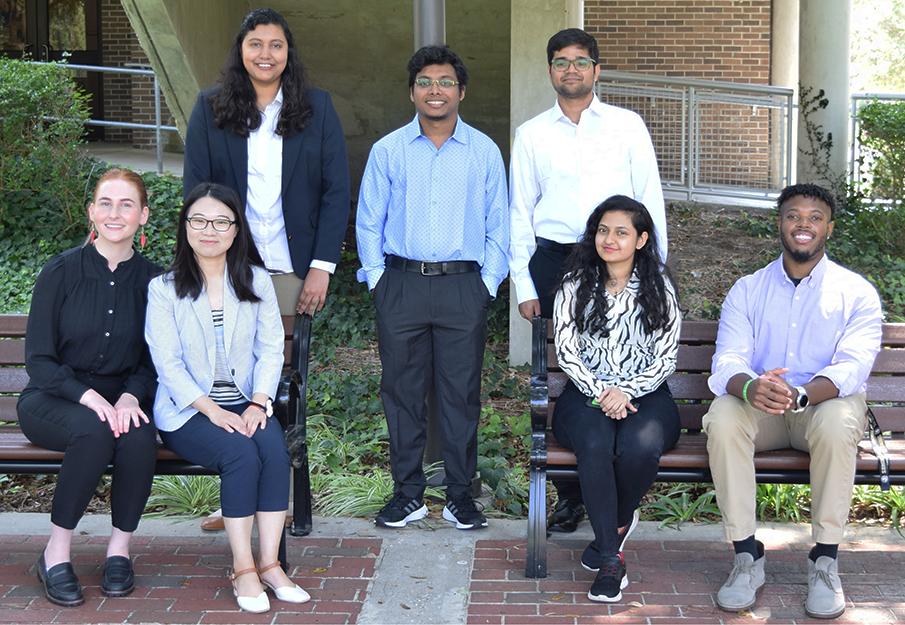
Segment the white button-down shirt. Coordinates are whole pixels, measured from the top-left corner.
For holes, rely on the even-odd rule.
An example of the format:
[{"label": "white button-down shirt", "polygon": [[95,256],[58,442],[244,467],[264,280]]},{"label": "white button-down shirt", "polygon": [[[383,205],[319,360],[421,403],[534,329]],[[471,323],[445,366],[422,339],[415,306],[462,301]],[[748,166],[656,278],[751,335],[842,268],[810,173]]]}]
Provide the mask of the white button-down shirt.
[{"label": "white button-down shirt", "polygon": [[584,231],[587,219],[599,203],[613,195],[622,194],[644,203],[653,218],[662,256],[665,262],[667,247],[665,207],[656,158],[648,130],[640,116],[634,112],[602,103],[595,95],[590,106],[583,111],[577,125],[562,112],[558,102],[551,109],[524,123],[517,129],[513,143],[510,172],[510,269],[519,303],[538,298],[527,265],[536,248],[536,236],[562,243],[575,243]]},{"label": "white button-down shirt", "polygon": [[[273,271],[284,273],[293,272],[282,207],[282,137],[275,133],[281,109],[283,94],[280,88],[275,98],[264,110],[262,122],[258,129],[250,133],[247,142],[248,154],[246,212],[250,230],[266,267]],[[314,259],[310,266],[334,273],[336,264]],[[299,268],[298,277],[304,279],[307,272]]]}]

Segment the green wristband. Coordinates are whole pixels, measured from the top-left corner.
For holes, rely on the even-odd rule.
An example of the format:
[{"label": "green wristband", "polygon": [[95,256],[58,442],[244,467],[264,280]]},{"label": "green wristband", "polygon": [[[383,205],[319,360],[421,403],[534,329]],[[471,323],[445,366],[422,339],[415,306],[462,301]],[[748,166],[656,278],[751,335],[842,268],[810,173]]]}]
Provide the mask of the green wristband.
[{"label": "green wristband", "polygon": [[750,378],[744,385],[742,394],[744,401],[750,405],[750,402],[747,397],[747,389],[750,384],[754,381],[754,378]]}]

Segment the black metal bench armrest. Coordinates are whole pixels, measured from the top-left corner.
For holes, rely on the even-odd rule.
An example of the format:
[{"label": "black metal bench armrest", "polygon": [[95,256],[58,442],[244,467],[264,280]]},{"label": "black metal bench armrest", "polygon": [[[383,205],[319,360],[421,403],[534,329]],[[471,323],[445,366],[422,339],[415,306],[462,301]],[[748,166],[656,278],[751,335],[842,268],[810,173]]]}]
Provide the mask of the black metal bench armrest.
[{"label": "black metal bench armrest", "polygon": [[890,480],[889,467],[890,463],[889,454],[882,432],[878,423],[870,408],[867,409],[868,425],[868,430],[870,437],[873,454],[877,457],[879,465],[880,479],[881,491],[889,491],[890,487]]},{"label": "black metal bench armrest", "polygon": [[548,406],[547,361],[547,320],[539,316],[533,318],[532,349],[532,364],[530,386],[531,418],[532,436],[539,434],[543,436],[546,430]]},{"label": "black metal bench armrest", "polygon": [[307,445],[307,388],[310,354],[312,318],[309,314],[296,315],[288,374],[281,377],[274,405],[274,412],[284,429],[293,469],[294,504],[292,513],[293,519],[290,532],[295,536],[305,536],[311,532],[313,520]]}]

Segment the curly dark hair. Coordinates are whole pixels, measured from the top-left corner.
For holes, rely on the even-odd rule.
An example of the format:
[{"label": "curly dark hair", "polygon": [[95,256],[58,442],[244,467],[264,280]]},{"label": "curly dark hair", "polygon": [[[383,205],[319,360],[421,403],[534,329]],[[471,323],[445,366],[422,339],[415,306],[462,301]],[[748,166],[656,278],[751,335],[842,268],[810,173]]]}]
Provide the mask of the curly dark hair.
[{"label": "curly dark hair", "polygon": [[646,232],[648,236],[645,246],[635,251],[633,269],[641,282],[636,304],[644,311],[641,319],[644,330],[649,334],[655,331],[668,328],[670,320],[666,279],[676,288],[670,272],[660,259],[659,246],[653,221],[647,209],[642,203],[623,195],[614,195],[598,205],[588,219],[585,231],[563,265],[560,288],[566,283],[577,280],[574,308],[572,312],[578,331],[608,336],[607,321],[608,306],[605,286],[609,276],[606,262],[600,256],[596,248],[596,234],[602,216],[608,212],[617,211],[625,213],[631,217],[632,224],[639,236]]},{"label": "curly dark hair", "polygon": [[836,200],[830,191],[820,186],[810,183],[798,183],[800,184],[791,185],[784,188],[777,199],[777,210],[781,213],[782,206],[786,201],[799,196],[809,198],[823,202],[830,210],[830,222],[834,219],[837,206]]},{"label": "curly dark hair", "polygon": [[168,271],[168,277],[174,281],[177,297],[195,300],[200,296],[204,285],[204,279],[193,249],[188,241],[187,234],[189,209],[201,198],[209,197],[223,204],[235,215],[237,234],[226,255],[228,277],[238,299],[245,302],[260,302],[261,298],[254,291],[252,266],[265,267],[249,229],[243,203],[237,193],[227,186],[214,183],[201,183],[192,190],[186,199],[178,219],[176,250],[173,264]]},{"label": "curly dark hair", "polygon": [[309,82],[306,70],[299,59],[296,44],[286,21],[279,13],[267,8],[253,10],[245,17],[239,30],[235,37],[231,51],[221,71],[219,82],[221,88],[210,99],[214,120],[218,127],[244,138],[248,137],[251,131],[257,130],[262,122],[262,112],[258,109],[256,93],[243,62],[242,45],[248,33],[261,25],[277,25],[283,29],[287,46],[287,64],[281,76],[281,85],[283,93],[283,101],[275,133],[284,138],[302,132],[310,122],[313,112],[308,96]]}]

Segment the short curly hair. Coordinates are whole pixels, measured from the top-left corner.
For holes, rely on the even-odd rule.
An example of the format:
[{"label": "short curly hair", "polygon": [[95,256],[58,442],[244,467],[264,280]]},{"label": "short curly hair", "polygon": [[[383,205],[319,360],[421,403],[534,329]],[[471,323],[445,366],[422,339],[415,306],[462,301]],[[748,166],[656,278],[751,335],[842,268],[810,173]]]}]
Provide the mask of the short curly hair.
[{"label": "short curly hair", "polygon": [[800,183],[786,187],[781,191],[776,204],[777,209],[781,214],[782,205],[789,200],[795,197],[800,196],[818,200],[824,203],[830,210],[830,221],[834,219],[837,206],[835,198],[830,191],[818,185],[810,183]]}]

